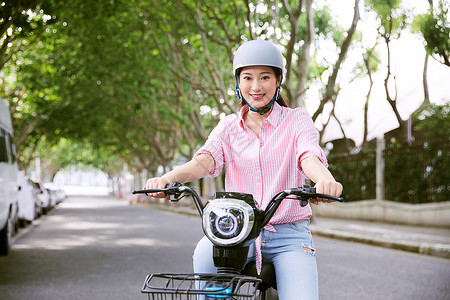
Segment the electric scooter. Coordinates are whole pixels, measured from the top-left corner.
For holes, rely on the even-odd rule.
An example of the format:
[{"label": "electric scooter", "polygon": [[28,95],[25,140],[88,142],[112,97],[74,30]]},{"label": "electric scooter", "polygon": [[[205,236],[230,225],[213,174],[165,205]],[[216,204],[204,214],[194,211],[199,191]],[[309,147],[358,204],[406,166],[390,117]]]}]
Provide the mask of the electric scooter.
[{"label": "electric scooter", "polygon": [[217,192],[214,197],[204,206],[198,193],[188,186],[176,182],[169,185],[164,189],[154,189],[134,190],[132,194],[144,194],[162,192],[169,196],[170,201],[175,202],[186,196],[191,196],[202,220],[202,225],[205,235],[213,244],[213,261],[218,270],[217,274],[207,274],[193,273],[189,274],[157,273],[147,275],[142,288],[141,292],[147,294],[149,299],[255,299],[266,300],[266,291],[270,288],[276,288],[275,270],[272,264],[264,262],[262,266],[261,274],[257,275],[255,261],[246,265],[249,247],[259,235],[262,228],[267,225],[281,203],[285,199],[294,199],[299,201],[299,205],[303,207],[307,205],[310,198],[324,198],[336,201],[342,202],[344,198],[317,193],[314,187],[306,185],[281,191],[271,199],[266,209],[262,210],[256,203],[251,194],[232,192]]}]

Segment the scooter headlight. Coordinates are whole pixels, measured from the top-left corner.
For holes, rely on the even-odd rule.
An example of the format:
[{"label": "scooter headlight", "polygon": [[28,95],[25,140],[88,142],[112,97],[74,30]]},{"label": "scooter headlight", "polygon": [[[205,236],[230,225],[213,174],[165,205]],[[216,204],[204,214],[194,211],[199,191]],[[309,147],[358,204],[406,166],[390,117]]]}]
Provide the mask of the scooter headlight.
[{"label": "scooter headlight", "polygon": [[255,218],[254,217],[254,212],[251,206],[244,201],[235,199],[216,199],[210,201],[204,210],[203,215],[203,229],[206,236],[215,244],[219,246],[233,246],[238,244],[245,240],[252,230]]}]

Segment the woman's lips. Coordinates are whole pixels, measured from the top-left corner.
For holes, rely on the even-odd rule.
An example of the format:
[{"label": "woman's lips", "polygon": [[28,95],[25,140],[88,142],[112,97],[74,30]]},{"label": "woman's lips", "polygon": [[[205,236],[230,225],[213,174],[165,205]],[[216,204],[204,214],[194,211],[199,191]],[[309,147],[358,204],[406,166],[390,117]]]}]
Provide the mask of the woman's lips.
[{"label": "woman's lips", "polygon": [[255,100],[259,100],[263,99],[263,98],[265,94],[250,94],[251,97]]}]

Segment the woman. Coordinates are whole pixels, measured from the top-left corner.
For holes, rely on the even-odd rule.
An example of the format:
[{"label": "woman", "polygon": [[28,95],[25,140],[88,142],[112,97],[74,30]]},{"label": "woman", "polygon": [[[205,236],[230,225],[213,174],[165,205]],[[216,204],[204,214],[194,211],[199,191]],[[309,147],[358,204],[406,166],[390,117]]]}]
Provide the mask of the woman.
[{"label": "woman", "polygon": [[[301,186],[307,177],[314,181],[317,192],[337,196],[341,195],[342,185],[336,181],[328,170],[325,156],[318,143],[318,136],[311,118],[304,109],[289,109],[280,94],[283,70],[283,56],[275,45],[270,42],[261,40],[255,40],[244,43],[235,53],[233,68],[236,81],[236,92],[241,104],[239,116],[233,114],[222,119],[192,160],[160,177],[149,179],[146,185],[148,189],[160,189],[170,182],[188,182],[207,176],[213,177],[218,176],[225,166],[225,190],[252,194],[256,202],[264,209],[273,195],[285,189]],[[248,260],[257,260],[258,272],[262,260],[271,261],[275,267],[279,300],[318,299],[318,284],[315,251],[308,225],[312,214],[310,205],[302,208],[296,200],[284,200],[268,225],[264,228],[250,251]],[[205,236],[198,244],[194,253],[194,271],[202,273],[214,273],[216,270],[212,261],[212,244]],[[314,203],[329,201],[323,199],[314,199]],[[164,194],[158,193],[151,195],[164,198]]]}]

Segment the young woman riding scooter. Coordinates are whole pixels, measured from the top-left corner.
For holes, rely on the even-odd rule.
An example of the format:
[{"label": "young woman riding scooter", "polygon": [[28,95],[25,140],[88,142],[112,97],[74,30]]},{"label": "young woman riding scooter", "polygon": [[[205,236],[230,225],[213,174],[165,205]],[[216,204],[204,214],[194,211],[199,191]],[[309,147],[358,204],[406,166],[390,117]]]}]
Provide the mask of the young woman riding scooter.
[{"label": "young woman riding scooter", "polygon": [[[261,40],[252,40],[241,45],[236,52],[233,63],[233,70],[236,81],[236,93],[241,105],[239,115],[233,114],[223,118],[211,133],[206,142],[196,153],[192,160],[160,177],[148,179],[146,189],[164,189],[167,184],[174,182],[190,182],[207,176],[216,177],[225,169],[225,187],[226,191],[252,194],[259,207],[265,209],[272,196],[281,191],[296,186],[303,186],[307,177],[314,182],[317,193],[339,197],[342,192],[342,185],[336,181],[328,170],[326,158],[318,143],[318,135],[311,118],[305,110],[300,108],[290,109],[280,94],[284,68],[283,58],[279,49],[272,42]],[[248,254],[248,261],[255,260],[259,272],[263,260],[273,263],[276,273],[276,282],[279,299],[283,300],[306,299],[318,299],[318,279],[315,252],[309,226],[312,211],[309,204],[302,208],[296,200],[285,199],[269,222],[262,230]],[[205,236],[199,242],[194,252],[194,272],[199,273],[212,273],[216,272],[211,253],[213,245]],[[149,194],[154,197],[169,197],[162,193]],[[309,202],[330,202],[326,199],[314,199]]]}]

